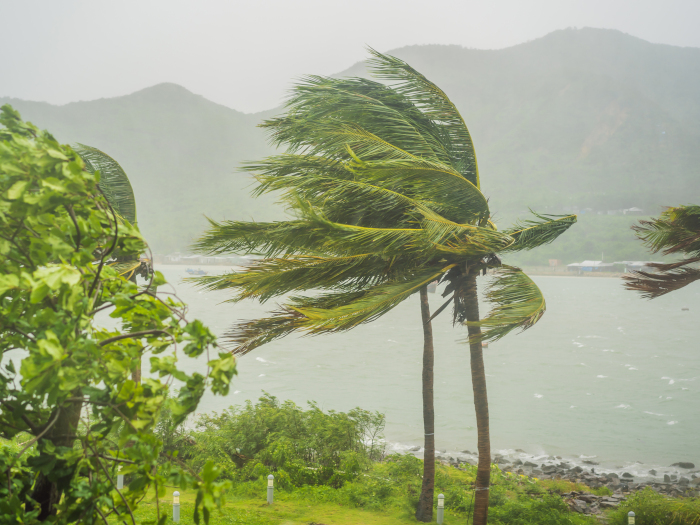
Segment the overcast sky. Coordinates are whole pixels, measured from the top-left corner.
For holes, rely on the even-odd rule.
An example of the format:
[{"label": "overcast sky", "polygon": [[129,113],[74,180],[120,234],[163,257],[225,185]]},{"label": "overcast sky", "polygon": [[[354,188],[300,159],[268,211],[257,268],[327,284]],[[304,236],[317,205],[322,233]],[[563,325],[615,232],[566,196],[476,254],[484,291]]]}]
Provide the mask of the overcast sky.
[{"label": "overcast sky", "polygon": [[335,0],[0,0],[0,95],[59,104],[127,94],[161,82],[175,82],[214,101],[249,113],[275,107],[281,100],[291,81],[304,74],[334,74],[365,58],[365,44],[385,51],[412,44],[454,44],[475,48],[495,49],[515,45],[566,27],[614,28],[655,43],[700,47],[700,0],[687,0]]}]

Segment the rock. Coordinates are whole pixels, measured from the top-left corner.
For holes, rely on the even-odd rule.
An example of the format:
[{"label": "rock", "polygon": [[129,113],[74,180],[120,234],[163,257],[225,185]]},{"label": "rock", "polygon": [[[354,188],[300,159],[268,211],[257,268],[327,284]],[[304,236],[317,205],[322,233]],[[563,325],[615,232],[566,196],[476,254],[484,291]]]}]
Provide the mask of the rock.
[{"label": "rock", "polygon": [[468,450],[464,450],[460,452],[464,454],[471,454],[469,455],[473,454]]},{"label": "rock", "polygon": [[700,486],[700,477],[695,477],[691,482],[691,484]]},{"label": "rock", "polygon": [[521,467],[521,469],[518,469],[517,472],[518,475],[524,475],[524,471]]},{"label": "rock", "polygon": [[677,475],[673,474],[670,477],[672,481],[676,481],[678,479]]},{"label": "rock", "polygon": [[525,451],[521,449],[516,449],[516,452],[523,453],[525,453]]},{"label": "rock", "polygon": [[689,484],[690,480],[689,479],[682,476],[681,477],[679,481],[679,482],[681,485],[685,485]]},{"label": "rock", "polygon": [[523,464],[522,460],[518,459],[516,459],[513,463],[513,465],[520,466],[518,465],[523,465]]},{"label": "rock", "polygon": [[650,471],[649,469],[649,474],[650,474],[654,476],[657,474],[657,471],[653,469],[651,469]]},{"label": "rock", "polygon": [[565,469],[567,470],[571,468],[569,464],[562,462],[557,466],[560,468]]},{"label": "rock", "polygon": [[415,452],[420,451],[421,447],[419,446],[415,446],[411,448],[410,447],[409,452]]},{"label": "rock", "polygon": [[584,464],[593,465],[599,465],[599,463],[594,461],[588,460],[584,460],[583,462]]},{"label": "rock", "polygon": [[619,502],[612,500],[605,500],[600,502],[600,504],[599,504],[601,508],[614,508],[618,506]]},{"label": "rock", "polygon": [[680,462],[670,465],[673,467],[678,467],[687,469],[691,469],[696,468],[694,464],[690,462]]},{"label": "rock", "polygon": [[542,475],[542,471],[537,469],[533,469],[532,471],[532,475],[534,476],[538,476]]},{"label": "rock", "polygon": [[577,466],[570,470],[573,472],[578,473],[579,473],[583,472],[583,468],[579,466]]},{"label": "rock", "polygon": [[619,478],[619,476],[615,473],[611,473],[607,476],[615,478]]},{"label": "rock", "polygon": [[633,475],[627,472],[624,472],[622,476],[624,478],[633,478]]},{"label": "rock", "polygon": [[528,461],[527,461],[522,465],[530,467],[537,467],[538,465],[532,462]]},{"label": "rock", "polygon": [[665,483],[669,483],[671,482],[671,478],[668,474],[664,474],[664,481]]},{"label": "rock", "polygon": [[547,465],[549,466],[544,466],[542,467],[542,471],[547,474],[550,474],[557,471],[557,467],[552,465]]}]

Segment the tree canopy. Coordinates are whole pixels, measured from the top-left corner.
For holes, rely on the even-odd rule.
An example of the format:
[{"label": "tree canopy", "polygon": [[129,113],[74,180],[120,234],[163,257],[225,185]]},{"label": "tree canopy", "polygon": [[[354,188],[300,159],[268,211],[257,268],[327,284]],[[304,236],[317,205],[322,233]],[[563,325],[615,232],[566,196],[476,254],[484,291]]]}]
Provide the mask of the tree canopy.
[{"label": "tree canopy", "polygon": [[[48,132],[37,130],[9,106],[3,106],[0,119],[0,193],[0,425],[0,512],[5,518],[27,524],[50,520],[56,523],[106,523],[113,520],[135,523],[133,511],[151,488],[162,498],[166,483],[192,488],[198,492],[196,517],[203,509],[205,521],[221,496],[222,484],[215,481],[219,468],[209,462],[199,474],[189,471],[174,457],[161,457],[162,443],[152,434],[159,412],[167,406],[177,423],[193,412],[206,390],[225,396],[235,371],[235,359],[225,352],[210,357],[206,374],[186,373],[177,366],[178,357],[207,355],[218,347],[214,336],[199,320],[187,321],[185,307],[172,295],[155,294],[167,283],[157,272],[143,288],[121,277],[112,265],[115,253],[136,257],[148,247],[134,226],[120,219],[99,188],[100,170],[89,171],[74,150],[57,142]],[[138,384],[129,378],[144,356],[149,356],[151,375]],[[119,330],[100,327],[95,315],[106,312],[122,326]],[[117,469],[131,478],[127,491],[116,489]],[[162,524],[168,515],[159,509],[159,520]]]}]

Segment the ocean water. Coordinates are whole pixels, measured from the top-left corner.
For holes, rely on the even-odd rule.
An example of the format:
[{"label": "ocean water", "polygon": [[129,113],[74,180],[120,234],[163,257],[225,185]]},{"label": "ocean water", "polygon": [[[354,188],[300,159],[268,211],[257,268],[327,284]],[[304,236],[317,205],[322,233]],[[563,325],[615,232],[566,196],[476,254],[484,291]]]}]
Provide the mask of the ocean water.
[{"label": "ocean water", "polygon": [[[547,312],[537,325],[522,334],[512,334],[488,347],[484,353],[489,398],[492,451],[515,457],[541,459],[556,455],[575,463],[588,459],[600,463],[599,469],[645,475],[649,469],[662,467],[661,474],[675,461],[692,461],[700,468],[700,286],[694,285],[651,302],[623,289],[619,278],[533,277],[546,296]],[[228,397],[206,396],[200,411],[217,411],[258,398],[264,392],[302,404],[313,399],[324,409],[347,410],[356,406],[385,413],[387,420],[385,435],[390,449],[404,450],[423,443],[421,388],[422,332],[417,294],[377,321],[345,333],[312,337],[291,336],[268,344],[239,359],[238,374]],[[435,341],[435,429],[437,449],[453,456],[464,450],[475,451],[477,439],[465,328],[453,327],[448,310],[433,321]],[[262,306],[253,302],[226,304],[226,292],[204,293],[183,282],[185,266],[158,266],[190,308],[190,318],[199,318],[221,335],[237,320],[254,318],[277,306],[273,300]],[[443,300],[440,289],[429,297],[434,310]],[[189,368],[203,369],[203,362],[187,362]],[[488,312],[488,305],[481,305],[482,316]],[[206,267],[218,273],[226,268]]]}]

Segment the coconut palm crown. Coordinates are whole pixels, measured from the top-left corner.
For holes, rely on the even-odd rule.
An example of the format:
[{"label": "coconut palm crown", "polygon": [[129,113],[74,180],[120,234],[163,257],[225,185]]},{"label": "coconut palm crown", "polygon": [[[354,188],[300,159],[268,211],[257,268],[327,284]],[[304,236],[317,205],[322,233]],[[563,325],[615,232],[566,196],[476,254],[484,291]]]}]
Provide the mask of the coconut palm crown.
[{"label": "coconut palm crown", "polygon": [[234,289],[233,302],[252,297],[262,302],[289,292],[314,291],[307,295],[293,295],[267,318],[237,323],[227,335],[237,354],[244,354],[257,347],[296,331],[313,335],[347,330],[380,317],[431,281],[447,281],[447,301],[435,315],[452,303],[455,322],[468,321],[461,292],[467,274],[499,268],[486,294],[495,307],[485,319],[471,321],[486,330],[470,337],[482,340],[497,340],[514,329],[531,327],[545,312],[545,301],[539,289],[519,268],[502,265],[498,255],[534,248],[552,241],[577,221],[575,216],[538,215],[499,232],[491,220],[488,201],[480,189],[480,178],[472,138],[458,110],[441,89],[400,59],[373,51],[369,66],[377,80],[308,76],[292,90],[285,115],[263,122],[276,146],[287,146],[287,152],[246,166],[258,179],[255,195],[276,190],[294,218],[283,222],[210,221],[211,229],[194,245],[197,251],[210,254],[243,253],[262,255],[240,272],[198,278],[198,285],[211,290]]},{"label": "coconut palm crown", "polygon": [[675,263],[654,263],[647,265],[655,270],[654,272],[642,271],[633,272],[624,276],[626,288],[640,292],[644,298],[652,299],[684,287],[700,278],[700,269],[696,266],[700,261],[700,205],[687,205],[666,208],[660,216],[651,220],[643,220],[633,227],[639,239],[654,253],[660,252],[664,255],[683,254],[685,258]]}]

